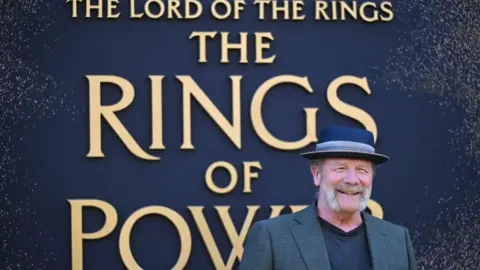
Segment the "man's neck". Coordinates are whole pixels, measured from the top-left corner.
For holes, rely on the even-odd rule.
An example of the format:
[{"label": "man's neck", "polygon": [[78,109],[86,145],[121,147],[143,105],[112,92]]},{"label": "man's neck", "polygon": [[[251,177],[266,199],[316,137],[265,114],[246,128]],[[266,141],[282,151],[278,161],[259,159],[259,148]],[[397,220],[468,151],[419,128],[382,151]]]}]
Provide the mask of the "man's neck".
[{"label": "man's neck", "polygon": [[362,218],[360,212],[336,212],[331,209],[326,205],[317,201],[317,215],[321,218],[333,225],[341,229],[346,232],[350,231],[356,228],[362,224]]}]

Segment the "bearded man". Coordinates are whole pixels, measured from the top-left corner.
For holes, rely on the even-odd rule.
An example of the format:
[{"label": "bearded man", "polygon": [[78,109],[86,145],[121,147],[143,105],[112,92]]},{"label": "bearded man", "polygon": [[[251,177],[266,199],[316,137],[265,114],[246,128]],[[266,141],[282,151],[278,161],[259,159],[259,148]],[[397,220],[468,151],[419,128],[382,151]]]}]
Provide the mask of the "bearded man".
[{"label": "bearded man", "polygon": [[375,167],[389,160],[389,157],[375,152],[373,134],[366,130],[347,127],[338,127],[334,126],[321,130],[316,150],[301,154],[310,161],[314,184],[317,190],[316,201],[303,210],[254,223],[245,240],[244,251],[238,270],[252,270],[285,269],[300,270],[304,269],[335,270],[412,270],[418,268],[408,229],[373,216],[365,211],[370,197]]}]

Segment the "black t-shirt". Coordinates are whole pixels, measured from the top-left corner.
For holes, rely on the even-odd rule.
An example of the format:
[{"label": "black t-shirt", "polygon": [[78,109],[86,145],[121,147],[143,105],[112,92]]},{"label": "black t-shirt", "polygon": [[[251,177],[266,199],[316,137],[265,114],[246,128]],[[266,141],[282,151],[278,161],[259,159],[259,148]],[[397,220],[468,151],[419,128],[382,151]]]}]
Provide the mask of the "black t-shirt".
[{"label": "black t-shirt", "polygon": [[339,228],[320,218],[319,217],[321,225],[329,257],[331,269],[334,270],[368,270],[372,269],[372,266],[368,243],[363,223],[358,227],[351,231],[345,232]]}]

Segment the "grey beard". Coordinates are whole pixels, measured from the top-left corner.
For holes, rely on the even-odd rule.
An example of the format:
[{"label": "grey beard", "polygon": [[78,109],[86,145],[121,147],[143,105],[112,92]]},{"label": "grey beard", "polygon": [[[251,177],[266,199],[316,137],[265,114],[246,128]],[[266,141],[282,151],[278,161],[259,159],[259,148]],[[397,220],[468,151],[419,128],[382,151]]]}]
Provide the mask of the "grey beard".
[{"label": "grey beard", "polygon": [[[328,205],[332,210],[336,212],[340,212],[341,211],[340,206],[337,199],[336,198],[336,189],[332,186],[326,193],[326,200]],[[356,211],[363,211],[367,208],[368,202],[370,198],[371,193],[371,189],[365,189],[362,194],[359,207]]]}]

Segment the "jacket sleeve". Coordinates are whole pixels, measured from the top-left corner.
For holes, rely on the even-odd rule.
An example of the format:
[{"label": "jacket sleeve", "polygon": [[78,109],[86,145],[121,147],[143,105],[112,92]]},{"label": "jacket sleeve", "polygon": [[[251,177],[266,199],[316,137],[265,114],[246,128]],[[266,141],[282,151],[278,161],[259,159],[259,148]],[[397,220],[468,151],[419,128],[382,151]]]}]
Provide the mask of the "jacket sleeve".
[{"label": "jacket sleeve", "polygon": [[409,263],[409,270],[417,270],[417,262],[415,257],[415,253],[413,247],[409,231],[407,230],[409,229],[405,229],[405,234],[407,247],[407,251]]},{"label": "jacket sleeve", "polygon": [[244,245],[244,249],[241,261],[238,270],[269,270],[273,269],[272,252],[271,242],[269,232],[267,227],[261,222],[256,222],[252,227],[247,235]]}]

